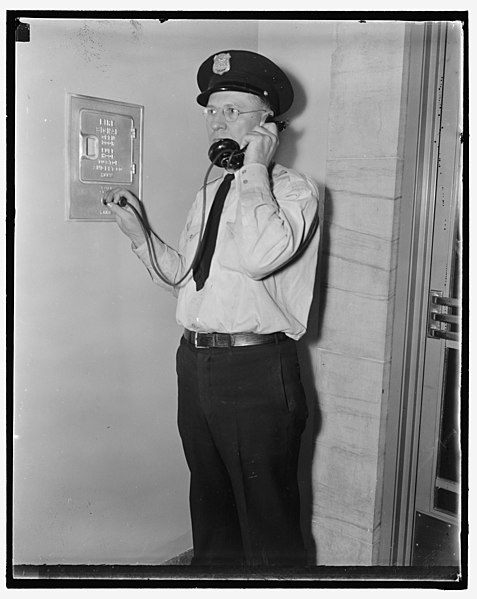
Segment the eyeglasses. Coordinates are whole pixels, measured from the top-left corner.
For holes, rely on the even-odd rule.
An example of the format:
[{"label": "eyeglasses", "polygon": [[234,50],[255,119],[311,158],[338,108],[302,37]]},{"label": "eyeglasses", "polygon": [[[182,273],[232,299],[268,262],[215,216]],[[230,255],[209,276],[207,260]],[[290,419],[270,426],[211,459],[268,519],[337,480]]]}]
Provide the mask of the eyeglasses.
[{"label": "eyeglasses", "polygon": [[225,119],[228,122],[234,122],[238,119],[241,114],[244,114],[258,112],[265,112],[267,109],[262,109],[246,111],[242,111],[234,107],[214,108],[216,107],[207,107],[203,109],[203,113],[206,119],[211,119],[216,116],[219,111],[222,111]]}]

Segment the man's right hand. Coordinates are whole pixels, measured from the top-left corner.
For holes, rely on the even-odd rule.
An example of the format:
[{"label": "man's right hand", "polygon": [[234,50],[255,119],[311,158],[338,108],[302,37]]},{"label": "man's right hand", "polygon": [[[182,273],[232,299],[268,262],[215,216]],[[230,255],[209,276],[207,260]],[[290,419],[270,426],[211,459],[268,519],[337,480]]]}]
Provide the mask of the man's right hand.
[{"label": "man's right hand", "polygon": [[136,248],[146,242],[144,233],[133,210],[127,205],[122,208],[119,204],[121,198],[125,198],[130,205],[133,206],[141,215],[141,210],[139,201],[130,191],[123,188],[116,188],[108,191],[104,197],[104,201],[107,206],[115,216],[118,225],[122,232],[130,238]]}]

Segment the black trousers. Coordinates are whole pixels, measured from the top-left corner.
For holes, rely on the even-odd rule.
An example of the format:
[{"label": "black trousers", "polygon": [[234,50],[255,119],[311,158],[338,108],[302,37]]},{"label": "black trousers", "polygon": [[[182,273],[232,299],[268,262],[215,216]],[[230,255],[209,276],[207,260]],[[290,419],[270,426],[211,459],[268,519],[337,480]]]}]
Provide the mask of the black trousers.
[{"label": "black trousers", "polygon": [[290,339],[271,344],[244,347],[197,349],[183,338],[177,353],[178,395],[178,424],[186,458],[191,473],[190,503],[194,551],[193,565],[303,565],[306,560],[300,525],[300,509],[297,468],[300,440],[308,414],[300,374],[295,342]]}]

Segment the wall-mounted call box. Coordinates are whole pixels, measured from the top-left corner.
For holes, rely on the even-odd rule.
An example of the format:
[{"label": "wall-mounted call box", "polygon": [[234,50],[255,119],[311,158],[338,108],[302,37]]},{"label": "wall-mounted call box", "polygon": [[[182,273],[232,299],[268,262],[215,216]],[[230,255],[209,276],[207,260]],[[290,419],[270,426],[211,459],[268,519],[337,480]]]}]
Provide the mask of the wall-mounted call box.
[{"label": "wall-mounted call box", "polygon": [[112,221],[116,219],[102,200],[108,190],[117,187],[125,187],[140,199],[142,191],[142,162],[143,106],[74,94],[68,94],[69,110],[67,163],[67,219],[77,221]]}]

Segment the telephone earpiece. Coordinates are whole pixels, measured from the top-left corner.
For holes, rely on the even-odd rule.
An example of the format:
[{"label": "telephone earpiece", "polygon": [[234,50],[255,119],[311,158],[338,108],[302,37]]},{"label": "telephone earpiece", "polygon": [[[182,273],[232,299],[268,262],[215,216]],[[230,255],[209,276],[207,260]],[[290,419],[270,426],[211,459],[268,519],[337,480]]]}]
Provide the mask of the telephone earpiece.
[{"label": "telephone earpiece", "polygon": [[278,132],[282,131],[288,126],[289,122],[287,121],[282,121],[274,120],[273,116],[272,115],[268,115],[265,121],[265,123],[273,123],[277,126]]}]

